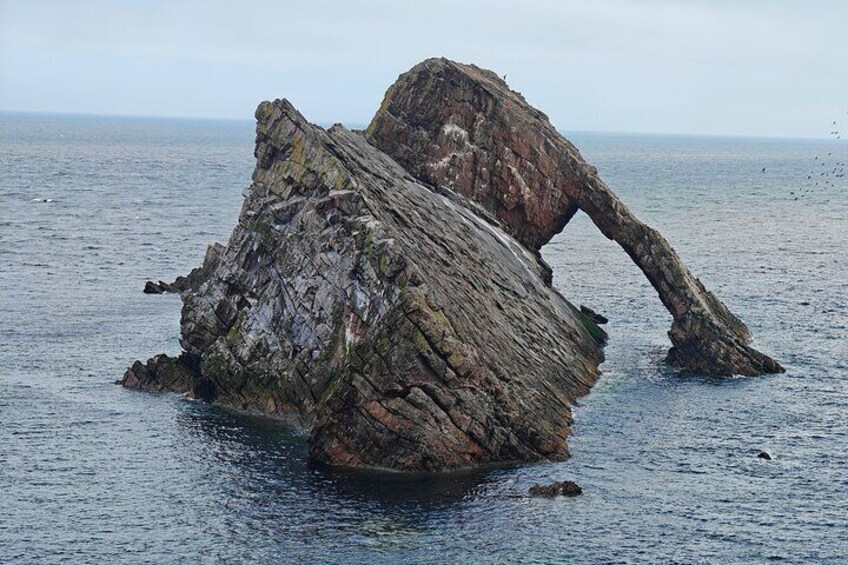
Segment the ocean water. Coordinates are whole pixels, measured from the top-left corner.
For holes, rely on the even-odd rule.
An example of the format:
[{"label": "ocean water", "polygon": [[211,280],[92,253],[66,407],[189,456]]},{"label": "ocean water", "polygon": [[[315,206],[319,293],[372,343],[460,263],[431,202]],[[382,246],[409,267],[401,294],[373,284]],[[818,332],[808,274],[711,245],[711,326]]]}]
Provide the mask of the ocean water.
[{"label": "ocean water", "polygon": [[[580,563],[845,563],[848,543],[848,184],[820,162],[848,161],[848,142],[586,134],[570,136],[637,215],[663,232],[691,267],[753,330],[755,345],[786,364],[785,375],[714,379],[674,371],[662,364],[671,319],[638,269],[581,214],[543,250],[559,289],[574,302],[608,315],[610,340],[600,382],[575,410],[573,457],[567,461],[433,477],[340,473],[310,464],[304,438],[268,420],[227,412],[179,397],[129,391],[113,384],[133,360],[178,350],[179,297],[142,295],[145,279],[170,279],[199,264],[207,243],[227,240],[253,169],[253,123],[12,115],[0,115],[0,563]],[[578,498],[549,500],[524,496],[534,482],[575,479],[585,490]],[[773,454],[771,462],[755,458],[760,449]]]}]

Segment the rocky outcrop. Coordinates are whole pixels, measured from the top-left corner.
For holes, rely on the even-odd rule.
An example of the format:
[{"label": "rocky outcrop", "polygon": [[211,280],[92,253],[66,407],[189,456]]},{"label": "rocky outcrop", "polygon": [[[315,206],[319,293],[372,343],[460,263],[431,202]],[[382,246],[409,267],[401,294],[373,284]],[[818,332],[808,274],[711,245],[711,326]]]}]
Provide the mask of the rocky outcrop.
[{"label": "rocky outcrop", "polygon": [[490,72],[444,60],[428,60],[399,78],[364,135],[336,126],[327,130],[311,125],[285,100],[262,103],[257,110],[256,167],[237,224],[226,246],[211,245],[201,266],[172,283],[148,281],[146,292],[182,292],[181,354],[177,359],[162,355],[132,365],[120,383],[128,387],[154,391],[173,390],[225,407],[271,416],[310,430],[310,454],[321,462],[360,468],[437,471],[490,463],[567,457],[572,405],[596,380],[606,334],[598,325],[607,319],[588,308],[576,309],[551,286],[551,272],[538,251],[580,208],[642,268],[673,315],[671,362],[709,374],[754,373],[782,370],[776,362],[749,347],[748,329],[692,276],[663,237],[634,218],[572,146],[553,129],[544,116]]},{"label": "rocky outcrop", "polygon": [[600,178],[596,169],[584,161],[577,149],[554,129],[544,114],[533,108],[493,72],[443,59],[429,59],[401,76],[389,91],[366,133],[369,140],[425,183],[447,187],[475,201],[499,219],[508,231],[534,253],[555,234],[561,231],[578,209],[586,213],[605,236],[617,242],[647,276],[674,320],[669,336],[673,345],[666,360],[675,365],[709,375],[758,374],[784,371],[778,362],[751,347],[749,329],[687,269],[678,255],[662,235],[637,219]]},{"label": "rocky outcrop", "polygon": [[150,390],[175,389],[223,406],[270,415],[310,429],[310,452],[319,462],[356,467],[438,471],[494,462],[565,458],[574,399],[587,392],[597,377],[603,332],[547,284],[551,271],[478,205],[451,190],[422,183],[361,136],[338,125],[326,131],[308,123],[287,101],[263,102],[257,110],[256,169],[237,224],[227,245],[205,261],[202,277],[182,294],[181,343],[185,351],[179,360],[161,356],[127,370],[123,385]]},{"label": "rocky outcrop", "polygon": [[183,352],[178,358],[172,358],[164,354],[159,354],[144,363],[137,361],[127,370],[123,378],[116,384],[121,384],[129,388],[134,388],[146,390],[153,392],[176,392],[187,393],[193,390],[195,378],[197,374],[197,368],[194,363],[194,358]]},{"label": "rocky outcrop", "polygon": [[146,281],[142,291],[147,294],[179,293],[198,290],[201,284],[209,278],[216,268],[219,260],[224,248],[221,244],[216,243],[209,246],[201,266],[194,269],[186,276],[178,276],[173,282],[169,283],[162,281],[155,282],[151,280]]}]

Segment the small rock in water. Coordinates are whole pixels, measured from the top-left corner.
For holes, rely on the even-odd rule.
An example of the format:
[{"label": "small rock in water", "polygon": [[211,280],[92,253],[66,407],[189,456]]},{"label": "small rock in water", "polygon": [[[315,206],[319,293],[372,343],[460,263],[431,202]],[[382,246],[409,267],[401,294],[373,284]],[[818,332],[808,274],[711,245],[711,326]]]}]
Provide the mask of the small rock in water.
[{"label": "small rock in water", "polygon": [[557,496],[577,496],[582,494],[582,489],[578,484],[572,481],[564,481],[560,482],[555,482],[549,485],[535,485],[529,489],[529,494],[536,496],[554,497]]},{"label": "small rock in water", "polygon": [[760,459],[767,460],[771,460],[772,458],[770,454],[766,452],[762,451],[756,456]]},{"label": "small rock in water", "polygon": [[145,284],[143,291],[146,294],[161,294],[165,292],[163,288],[158,284],[150,280],[148,280]]}]

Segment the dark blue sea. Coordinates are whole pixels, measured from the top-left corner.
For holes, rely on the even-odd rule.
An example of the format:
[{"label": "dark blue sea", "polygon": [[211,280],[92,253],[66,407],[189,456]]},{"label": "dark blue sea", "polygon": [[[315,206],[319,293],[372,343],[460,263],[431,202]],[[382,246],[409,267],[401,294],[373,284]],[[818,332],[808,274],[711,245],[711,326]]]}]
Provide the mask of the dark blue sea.
[{"label": "dark blue sea", "polygon": [[[756,346],[785,363],[786,374],[749,378],[703,378],[663,366],[670,318],[645,279],[624,253],[580,215],[543,250],[563,294],[608,316],[610,337],[601,381],[576,409],[570,461],[467,473],[438,478],[340,473],[313,466],[307,458],[306,438],[267,420],[224,411],[179,397],[129,391],[113,384],[133,360],[178,351],[180,298],[142,294],[145,279],[171,279],[199,264],[208,243],[228,240],[253,168],[253,123],[0,114],[0,562],[5,563],[712,563],[847,563],[848,543],[848,177],[836,177],[835,163],[848,161],[848,143],[832,141],[584,134],[568,134],[611,186],[641,218],[662,231],[691,267],[752,329]],[[550,500],[523,496],[533,483],[575,479],[585,490],[581,497]],[[761,449],[773,455],[771,462],[756,458]]]}]

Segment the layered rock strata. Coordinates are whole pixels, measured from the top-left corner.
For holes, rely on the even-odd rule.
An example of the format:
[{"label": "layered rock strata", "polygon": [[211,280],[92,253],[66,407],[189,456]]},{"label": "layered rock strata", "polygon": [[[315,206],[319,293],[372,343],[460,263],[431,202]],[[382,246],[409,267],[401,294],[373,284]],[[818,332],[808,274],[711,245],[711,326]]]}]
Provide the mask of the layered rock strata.
[{"label": "layered rock strata", "polygon": [[475,214],[476,205],[448,189],[437,190],[416,179],[359,135],[337,126],[325,131],[308,123],[287,101],[261,103],[257,111],[256,170],[236,227],[226,248],[207,255],[206,280],[183,294],[181,359],[158,356],[129,370],[122,384],[151,390],[176,389],[220,405],[278,417],[311,429],[311,454],[322,462],[357,467],[436,471],[494,462],[565,458],[572,402],[594,383],[603,354],[596,339],[604,333],[546,283],[548,269],[491,216]]},{"label": "layered rock strata", "polygon": [[545,115],[528,104],[520,94],[513,92],[499,76],[487,70],[442,59],[429,59],[406,73],[391,87],[366,133],[369,140],[424,182],[450,188],[483,206],[501,221],[508,231],[534,253],[562,229],[579,209],[586,213],[605,236],[617,242],[644,273],[675,320],[668,334],[673,345],[666,359],[674,365],[708,375],[753,374],[783,372],[779,363],[750,346],[750,330],[692,274],[662,234],[638,220],[600,178],[597,169],[585,162],[577,149],[554,129]]}]

